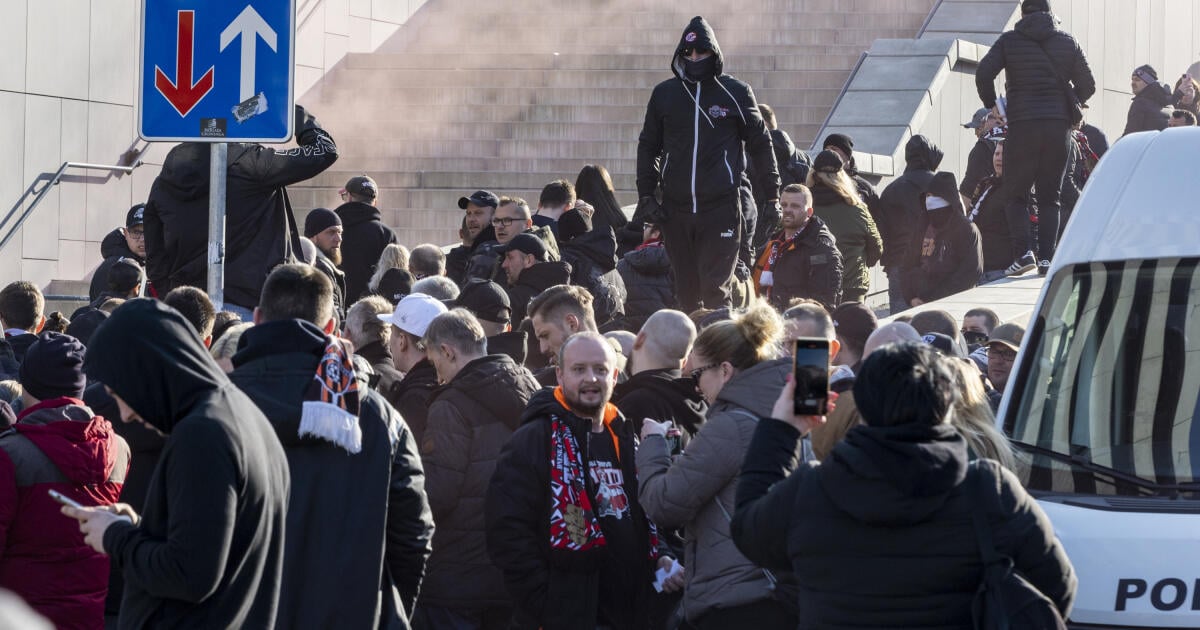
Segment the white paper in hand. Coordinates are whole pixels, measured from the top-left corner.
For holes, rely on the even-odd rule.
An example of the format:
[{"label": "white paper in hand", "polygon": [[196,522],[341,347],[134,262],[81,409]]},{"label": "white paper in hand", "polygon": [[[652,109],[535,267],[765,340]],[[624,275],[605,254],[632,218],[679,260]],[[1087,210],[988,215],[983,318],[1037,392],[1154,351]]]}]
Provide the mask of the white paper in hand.
[{"label": "white paper in hand", "polygon": [[678,561],[673,561],[669,570],[662,568],[656,569],[655,578],[653,585],[657,592],[663,592],[664,583],[668,579],[678,574],[683,571],[683,566]]}]

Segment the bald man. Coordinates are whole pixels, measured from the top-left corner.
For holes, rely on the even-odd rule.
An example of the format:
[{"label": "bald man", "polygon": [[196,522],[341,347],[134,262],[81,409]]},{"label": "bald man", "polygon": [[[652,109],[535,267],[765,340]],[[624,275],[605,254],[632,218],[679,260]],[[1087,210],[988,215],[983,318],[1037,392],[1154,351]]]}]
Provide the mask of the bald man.
[{"label": "bald man", "polygon": [[682,366],[697,336],[695,325],[684,313],[674,310],[659,310],[648,318],[635,339],[630,359],[629,380],[617,386],[612,400],[633,424],[639,435],[643,419],[650,418],[659,422],[673,422],[682,431],[680,447],[685,447],[688,439],[698,431],[703,421],[707,408],[692,379],[683,377]]}]

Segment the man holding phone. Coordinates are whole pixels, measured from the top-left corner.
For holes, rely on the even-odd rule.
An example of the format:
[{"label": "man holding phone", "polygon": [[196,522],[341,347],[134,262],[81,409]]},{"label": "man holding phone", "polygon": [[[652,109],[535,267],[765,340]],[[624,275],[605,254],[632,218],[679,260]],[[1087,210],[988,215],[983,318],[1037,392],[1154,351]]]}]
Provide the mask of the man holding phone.
[{"label": "man holding phone", "polygon": [[130,466],[130,448],[105,419],[95,415],[81,400],[86,380],[83,374],[84,346],[72,336],[46,331],[27,350],[20,371],[24,409],[11,429],[0,433],[0,587],[13,591],[58,627],[101,627],[104,622],[104,606],[109,570],[108,558],[87,546],[74,521],[59,514],[59,504],[93,505],[108,510],[118,499]]}]

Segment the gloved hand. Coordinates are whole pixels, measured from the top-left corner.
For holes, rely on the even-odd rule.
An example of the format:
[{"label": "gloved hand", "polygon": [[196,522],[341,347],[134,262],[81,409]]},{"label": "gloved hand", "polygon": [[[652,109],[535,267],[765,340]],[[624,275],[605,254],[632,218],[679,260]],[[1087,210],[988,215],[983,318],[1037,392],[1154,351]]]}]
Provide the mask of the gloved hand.
[{"label": "gloved hand", "polygon": [[309,113],[300,104],[295,104],[295,136],[299,144],[305,144],[305,133],[321,128],[315,117]]},{"label": "gloved hand", "polygon": [[646,196],[639,199],[633,218],[633,223],[650,223],[656,225],[661,225],[667,221],[667,213],[653,196]]}]

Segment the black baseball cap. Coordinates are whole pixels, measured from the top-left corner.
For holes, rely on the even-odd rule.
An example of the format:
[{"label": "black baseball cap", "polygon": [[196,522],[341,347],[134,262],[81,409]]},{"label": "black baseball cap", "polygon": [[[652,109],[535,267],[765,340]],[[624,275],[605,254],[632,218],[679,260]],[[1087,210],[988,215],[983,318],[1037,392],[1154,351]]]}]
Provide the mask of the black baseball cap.
[{"label": "black baseball cap", "polygon": [[144,220],[145,204],[138,204],[133,206],[128,210],[126,218],[126,228],[130,228],[134,226],[144,224]]},{"label": "black baseball cap", "polygon": [[965,354],[955,340],[942,333],[933,332],[925,334],[922,338],[922,341],[931,346],[943,356],[955,358],[965,358]]},{"label": "black baseball cap", "polygon": [[378,187],[375,181],[371,177],[364,175],[351,178],[342,189],[346,192],[373,199],[378,196]]},{"label": "black baseball cap", "polygon": [[498,196],[491,192],[486,190],[477,190],[468,197],[461,197],[458,202],[460,209],[466,209],[469,203],[479,206],[489,206],[494,209],[498,207],[499,201]]},{"label": "black baseball cap", "polygon": [[515,236],[506,246],[502,246],[498,251],[501,256],[510,251],[517,250],[527,254],[533,255],[539,262],[546,262],[547,251],[546,246],[540,238],[530,233],[522,233]]},{"label": "black baseball cap", "polygon": [[473,281],[466,284],[455,302],[454,306],[466,309],[481,320],[497,323],[508,323],[511,319],[511,302],[507,293],[497,283],[489,281]]}]

